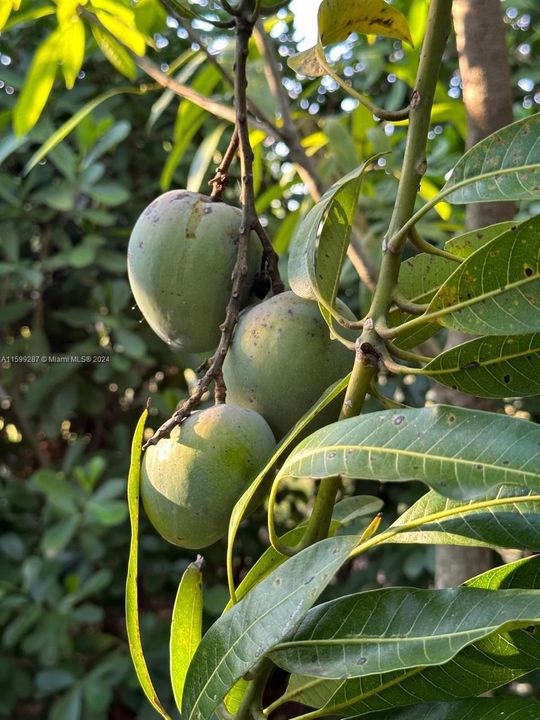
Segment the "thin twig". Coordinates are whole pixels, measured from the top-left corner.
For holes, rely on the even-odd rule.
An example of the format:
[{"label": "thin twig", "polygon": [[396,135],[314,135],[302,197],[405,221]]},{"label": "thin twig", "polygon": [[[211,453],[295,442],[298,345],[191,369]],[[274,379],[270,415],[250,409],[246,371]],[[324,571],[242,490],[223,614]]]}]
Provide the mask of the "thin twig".
[{"label": "thin twig", "polygon": [[[213,380],[216,382],[216,402],[225,402],[226,391],[222,373],[223,363],[231,343],[234,330],[237,323],[241,306],[242,293],[248,272],[248,256],[249,240],[253,230],[259,235],[262,229],[256,210],[253,183],[253,152],[250,144],[247,105],[247,60],[249,52],[249,41],[254,25],[242,17],[238,17],[236,22],[235,85],[235,126],[238,134],[241,168],[241,194],[242,212],[237,257],[232,277],[232,290],[226,310],[225,319],[220,327],[221,335],[217,351],[209,362],[206,371],[190,398],[183,403],[170,419],[166,421],[146,443],[144,448],[156,444],[161,439],[169,436],[173,428],[183,422],[198,405]],[[265,242],[270,243],[267,239],[263,244],[263,252],[268,252]],[[280,282],[276,264],[277,275],[273,282]]]},{"label": "thin twig", "polygon": [[221,162],[218,167],[214,176],[208,183],[212,186],[211,199],[215,201],[219,200],[224,189],[228,181],[228,174],[230,166],[238,150],[239,142],[238,130],[235,125],[229,144]]}]

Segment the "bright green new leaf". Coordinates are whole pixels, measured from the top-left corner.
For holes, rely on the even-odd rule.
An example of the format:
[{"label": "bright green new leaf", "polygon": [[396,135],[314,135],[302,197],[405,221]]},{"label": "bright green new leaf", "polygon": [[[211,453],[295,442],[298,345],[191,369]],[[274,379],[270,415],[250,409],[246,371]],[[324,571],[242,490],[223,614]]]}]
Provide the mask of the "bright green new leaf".
[{"label": "bright green new leaf", "polygon": [[292,636],[272,649],[269,655],[276,664],[288,671],[316,677],[339,679],[373,675],[421,666],[440,665],[450,660],[463,648],[495,632],[529,626],[540,622],[540,593],[536,590],[491,590],[467,587],[433,590],[397,587],[356,593],[320,605],[309,611]]},{"label": "bright green new leaf", "polygon": [[[441,191],[450,203],[465,203],[507,200],[532,200],[540,198],[540,112],[507,126],[489,136],[469,150],[458,162],[454,168],[451,176]],[[456,189],[448,194],[455,186]]]},{"label": "bright green new leaf", "polygon": [[128,48],[137,55],[142,56],[145,54],[146,42],[144,35],[137,30],[133,14],[132,13],[129,21],[104,11],[96,10],[95,13],[97,18],[108,32],[117,40]]},{"label": "bright green new leaf", "polygon": [[105,56],[113,66],[123,75],[133,81],[136,79],[137,69],[135,63],[125,49],[107,33],[95,26],[92,26],[92,33],[97,44]]},{"label": "bright green new leaf", "polygon": [[412,41],[410,31],[406,17],[395,8],[382,0],[323,0],[318,13],[318,25],[321,42],[323,46],[333,43],[345,41],[352,32],[367,35],[376,35],[401,39],[412,45]]},{"label": "bright green new leaf", "polygon": [[[297,675],[291,676],[287,693],[288,698],[323,710],[318,713],[322,718],[332,715],[348,716],[407,706],[420,702],[447,701],[478,695],[505,684],[540,666],[540,640],[535,634],[524,629],[495,633],[462,650],[452,660],[441,666],[430,666],[345,680],[326,680]],[[494,590],[501,589],[540,589],[540,556],[534,556],[489,571],[466,583],[467,586]]]},{"label": "bright green new leaf", "polygon": [[426,373],[436,381],[453,388],[478,397],[495,398],[520,397],[535,395],[540,393],[540,333],[517,335],[506,337],[489,336],[472,340],[454,347],[442,353],[424,367]]},{"label": "bright green new leaf", "polygon": [[[529,491],[521,491],[511,487],[502,487],[494,497],[480,498],[466,502],[447,499],[432,490],[418,500],[393,523],[388,530],[399,530],[398,534],[388,538],[385,542],[394,543],[409,543],[469,545],[512,548],[533,551],[540,551],[540,494]],[[406,526],[412,529],[402,531]]]},{"label": "bright green new leaf", "polygon": [[13,112],[13,125],[15,133],[20,136],[32,129],[39,119],[53,87],[58,67],[61,38],[60,30],[56,30],[41,43],[35,53],[29,70],[24,83],[22,91]]},{"label": "bright green new leaf", "polygon": [[540,427],[534,423],[498,414],[440,405],[420,409],[388,410],[339,421],[317,431],[300,443],[283,465],[275,481],[288,476],[314,479],[338,476],[396,482],[420,480],[445,496],[457,499],[472,499],[502,485],[512,485],[540,492]]},{"label": "bright green new leaf", "polygon": [[202,558],[198,557],[196,562],[190,563],[183,575],[179,585],[173,609],[170,638],[170,674],[173,693],[178,710],[180,711],[187,672],[189,666],[202,637],[202,622],[203,604],[202,581]]},{"label": "bright green new leaf", "polygon": [[451,328],[479,335],[516,335],[540,331],[540,219],[539,215],[496,237],[468,257],[455,271],[442,286],[429,305],[428,314],[434,313],[439,323]]},{"label": "bright green new leaf", "polygon": [[140,684],[150,703],[164,720],[172,720],[163,707],[156,693],[151,679],[143,652],[139,621],[138,596],[138,544],[140,473],[141,457],[145,422],[148,414],[146,409],[140,417],[133,436],[127,492],[129,513],[131,526],[131,534],[126,585],[126,627],[129,647],[135,671]]},{"label": "bright green new leaf", "polygon": [[0,7],[0,31],[3,30],[10,16],[13,9],[13,0],[5,0]]},{"label": "bright green new leaf", "polygon": [[537,720],[540,716],[540,705],[535,699],[499,697],[500,698],[475,698],[454,702],[445,703],[439,702],[417,705],[404,709],[379,712],[373,714],[351,717],[346,720],[356,720],[356,717],[361,717],[365,720]]},{"label": "bright green new leaf", "polygon": [[286,561],[263,580],[241,601],[218,619],[205,635],[195,654],[189,669],[184,690],[182,713],[183,720],[211,720],[214,712],[232,686],[255,665],[268,650],[290,634],[344,562],[358,541],[353,535],[325,539],[309,547]]}]

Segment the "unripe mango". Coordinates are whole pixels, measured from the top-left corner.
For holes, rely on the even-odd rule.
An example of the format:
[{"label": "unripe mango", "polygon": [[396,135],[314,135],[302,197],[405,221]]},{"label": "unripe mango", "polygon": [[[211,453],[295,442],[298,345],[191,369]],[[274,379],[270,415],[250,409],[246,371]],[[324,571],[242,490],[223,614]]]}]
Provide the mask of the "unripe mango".
[{"label": "unripe mango", "polygon": [[189,549],[198,549],[211,545],[226,534],[231,512],[236,502],[271,454],[276,444],[271,429],[263,418],[255,412],[225,403],[191,414],[180,427],[174,428],[170,436],[147,449],[143,458],[141,478],[141,496],[144,508],[151,523],[161,536],[170,543]]},{"label": "unripe mango", "polygon": [[[244,311],[241,315],[223,367],[224,380],[227,387],[227,398],[231,403],[255,410],[265,418],[278,439],[285,435],[309,408],[314,404],[325,389],[350,371],[354,361],[354,354],[339,342],[330,338],[329,331],[316,302],[302,298],[289,291],[282,293]],[[337,419],[338,410],[334,404],[333,411],[318,418],[324,424]],[[342,314],[351,316],[350,311],[340,302],[338,308]]]},{"label": "unripe mango", "polygon": [[[135,300],[147,322],[158,336],[173,347],[188,352],[209,352],[217,346],[220,335],[219,326],[223,321],[232,286],[232,273],[236,261],[241,221],[241,210],[221,202],[211,202],[210,198],[194,192],[175,190],[159,196],[142,212],[133,229],[128,246],[128,275]],[[260,264],[261,250],[256,237],[251,235],[248,256],[248,272],[241,300],[243,305],[248,301],[249,291]]]}]

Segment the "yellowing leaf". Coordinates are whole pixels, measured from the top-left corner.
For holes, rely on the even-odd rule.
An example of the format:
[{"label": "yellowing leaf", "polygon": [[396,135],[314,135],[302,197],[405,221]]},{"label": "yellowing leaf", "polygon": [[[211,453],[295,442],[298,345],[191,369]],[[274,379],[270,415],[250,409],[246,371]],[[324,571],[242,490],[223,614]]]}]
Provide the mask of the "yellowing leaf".
[{"label": "yellowing leaf", "polygon": [[135,80],[136,74],[136,67],[134,62],[125,49],[109,35],[97,27],[92,26],[92,32],[97,43],[103,53],[109,61],[118,71],[131,80]]},{"label": "yellowing leaf", "polygon": [[7,22],[11,13],[12,9],[14,9],[14,5],[13,0],[4,0],[0,7],[0,30],[2,30]]},{"label": "yellowing leaf", "polygon": [[318,22],[320,38],[323,45],[344,41],[353,32],[368,35],[377,35],[402,39],[412,45],[411,35],[407,20],[403,14],[383,0],[323,0],[318,12]]},{"label": "yellowing leaf", "polygon": [[20,96],[13,113],[13,124],[16,135],[22,135],[29,131],[37,122],[47,101],[53,86],[58,66],[59,48],[59,31],[55,31],[39,46],[35,53]]},{"label": "yellowing leaf", "polygon": [[315,46],[295,55],[288,60],[289,67],[298,73],[310,77],[320,77],[326,75],[325,65],[321,62],[320,55],[322,49],[320,45]]},{"label": "yellowing leaf", "polygon": [[61,28],[60,57],[62,64],[62,70],[67,90],[73,88],[84,59],[85,43],[85,31],[83,22],[78,17],[75,20],[67,23]]},{"label": "yellowing leaf", "polygon": [[105,28],[118,40],[139,56],[145,55],[146,43],[144,35],[137,30],[135,26],[134,18],[133,16],[130,23],[110,14],[111,13],[96,10],[96,16]]},{"label": "yellowing leaf", "polygon": [[[427,178],[423,177],[421,181],[419,192],[421,198],[427,202],[433,199],[439,192],[439,188],[435,185]],[[451,205],[445,202],[440,202],[435,205],[434,209],[443,220],[448,220],[450,217],[452,212]]]}]

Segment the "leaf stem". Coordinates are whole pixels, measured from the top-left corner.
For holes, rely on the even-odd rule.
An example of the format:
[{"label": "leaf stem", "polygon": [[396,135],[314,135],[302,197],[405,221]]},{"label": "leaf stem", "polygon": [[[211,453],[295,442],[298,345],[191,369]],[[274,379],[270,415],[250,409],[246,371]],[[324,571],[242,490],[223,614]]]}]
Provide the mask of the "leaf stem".
[{"label": "leaf stem", "polygon": [[409,239],[412,245],[419,251],[444,258],[456,263],[462,263],[464,259],[453,254],[430,243],[423,238],[421,236],[414,225],[409,232]]}]

